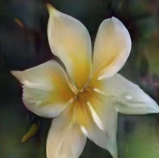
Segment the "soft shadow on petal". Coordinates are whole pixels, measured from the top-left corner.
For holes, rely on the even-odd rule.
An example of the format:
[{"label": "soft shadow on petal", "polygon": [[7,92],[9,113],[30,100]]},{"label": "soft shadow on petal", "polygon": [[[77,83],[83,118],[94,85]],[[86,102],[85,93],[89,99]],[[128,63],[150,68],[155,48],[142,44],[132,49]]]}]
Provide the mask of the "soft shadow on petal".
[{"label": "soft shadow on petal", "polygon": [[118,74],[114,75],[114,76],[101,81],[96,82],[96,87],[98,87],[98,91],[103,92],[103,96],[104,94],[108,99],[111,98],[114,105],[119,112],[126,114],[144,114],[155,113],[159,113],[159,108],[156,102],[148,95],[137,85],[128,80],[122,76]]},{"label": "soft shadow on petal", "polygon": [[69,102],[69,101],[73,96],[73,95],[72,91],[71,91],[66,79],[65,73],[59,64],[55,61],[49,61],[45,63],[30,69],[28,69],[24,71],[14,71],[10,72],[23,84],[23,101],[25,105],[29,110],[38,115],[44,117],[52,117],[50,118],[57,116],[62,111],[63,111]]},{"label": "soft shadow on petal", "polygon": [[88,81],[89,79],[91,68],[91,42],[89,34],[87,30],[81,22],[74,18],[58,11],[50,5],[48,5],[48,8],[50,15],[48,23],[48,37],[49,43],[52,53],[59,57],[66,67],[67,70],[71,78],[75,84],[78,89],[79,89],[83,88]]},{"label": "soft shadow on petal", "polygon": [[93,65],[94,77],[99,79],[100,80],[104,78],[112,76],[115,74],[122,68],[126,61],[130,53],[131,47],[131,39],[128,31],[122,23],[122,22],[117,19],[113,17],[114,18],[107,19],[102,22],[99,28],[95,42],[94,50]]},{"label": "soft shadow on petal", "polygon": [[76,124],[71,124],[71,121],[69,116],[67,117],[68,114],[65,115],[61,114],[60,116],[54,119],[50,128],[47,140],[47,158],[78,158],[81,154],[83,150],[86,143],[86,139],[85,135],[81,132],[80,127]]}]

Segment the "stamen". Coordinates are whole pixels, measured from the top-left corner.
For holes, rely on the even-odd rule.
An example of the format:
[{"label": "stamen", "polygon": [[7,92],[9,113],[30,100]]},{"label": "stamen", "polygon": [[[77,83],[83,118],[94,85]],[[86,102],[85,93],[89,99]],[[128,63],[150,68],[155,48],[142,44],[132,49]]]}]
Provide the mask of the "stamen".
[{"label": "stamen", "polygon": [[76,97],[76,96],[72,98],[67,102],[67,105],[71,104],[75,101]]},{"label": "stamen", "polygon": [[96,112],[93,108],[90,102],[88,101],[87,100],[87,104],[92,114],[92,116],[97,126],[102,130],[104,130],[104,127],[99,117]]}]

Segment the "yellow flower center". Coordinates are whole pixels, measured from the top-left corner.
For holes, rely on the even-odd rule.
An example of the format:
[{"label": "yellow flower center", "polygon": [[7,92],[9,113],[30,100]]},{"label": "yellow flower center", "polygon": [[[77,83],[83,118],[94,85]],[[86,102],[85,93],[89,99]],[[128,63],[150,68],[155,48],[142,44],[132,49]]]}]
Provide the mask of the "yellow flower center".
[{"label": "yellow flower center", "polygon": [[83,126],[88,126],[88,121],[86,121],[90,119],[90,118],[87,104],[89,95],[90,95],[88,89],[88,87],[85,88],[80,90],[76,90],[74,93],[73,102],[70,109],[71,109],[70,112],[70,116],[74,115],[73,116],[72,123],[79,124]]},{"label": "yellow flower center", "polygon": [[74,100],[71,106],[70,115],[71,116],[73,115],[72,123],[77,124],[79,124],[81,127],[82,128],[93,126],[94,126],[94,122],[99,128],[103,129],[103,126],[99,117],[97,113],[95,105],[92,105],[92,101],[98,98],[97,94],[96,93],[93,88],[94,87],[89,85],[84,88],[85,89],[79,90],[77,90],[74,94]]},{"label": "yellow flower center", "polygon": [[74,93],[75,95],[75,100],[81,102],[81,101],[87,103],[88,101],[88,99],[93,92],[93,88],[88,85],[86,87],[80,90],[78,90]]}]

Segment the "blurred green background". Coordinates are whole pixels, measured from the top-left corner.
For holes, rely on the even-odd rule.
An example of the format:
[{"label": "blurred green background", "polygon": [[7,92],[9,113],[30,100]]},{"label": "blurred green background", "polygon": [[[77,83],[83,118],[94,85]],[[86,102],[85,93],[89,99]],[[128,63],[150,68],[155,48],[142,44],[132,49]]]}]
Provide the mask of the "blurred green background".
[{"label": "blurred green background", "polygon": [[[54,5],[57,9],[78,19],[86,26],[90,33],[93,44],[99,25],[105,19],[114,16],[120,19],[128,29],[132,38],[132,51],[127,63],[121,72],[125,77],[138,84],[153,98],[159,103],[159,0],[46,0],[0,0],[0,77],[0,158],[46,158],[45,147],[46,139],[51,120],[38,117],[26,109],[23,104],[21,98],[21,88],[17,80],[10,74],[10,70],[23,70],[35,66],[48,60],[54,58],[49,48],[46,33],[48,15],[45,4],[48,2]],[[159,158],[159,115],[155,114],[138,116],[128,116],[119,114],[118,129],[118,140],[119,158]],[[110,154],[105,150],[98,147],[90,141],[88,141],[81,158],[111,158]],[[34,128],[35,135],[29,139],[25,143],[21,143],[21,140],[25,133],[31,128],[33,124],[36,125],[36,129]]]}]

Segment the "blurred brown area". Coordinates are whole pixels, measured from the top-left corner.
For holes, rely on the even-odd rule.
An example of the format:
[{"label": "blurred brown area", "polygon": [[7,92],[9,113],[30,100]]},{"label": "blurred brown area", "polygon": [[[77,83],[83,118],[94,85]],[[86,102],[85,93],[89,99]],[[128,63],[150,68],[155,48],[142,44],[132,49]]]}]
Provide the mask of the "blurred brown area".
[{"label": "blurred brown area", "polygon": [[[19,84],[15,78],[10,73],[11,70],[23,70],[39,64],[51,59],[55,59],[51,52],[48,44],[46,31],[47,27],[48,14],[45,4],[48,2],[54,5],[57,9],[78,19],[86,26],[91,36],[92,42],[93,44],[99,25],[105,19],[114,16],[120,19],[129,30],[132,40],[132,51],[127,63],[121,73],[130,80],[138,84],[153,98],[159,103],[159,0],[46,0],[0,0],[0,74],[1,72],[0,82],[0,158],[46,158],[45,146],[47,135],[51,120],[38,117],[27,110],[24,106],[21,99],[21,89]],[[118,138],[119,158],[159,158],[159,119],[158,115],[133,116],[126,116],[119,113],[118,132]],[[104,157],[111,158],[110,154],[105,150],[101,149],[91,142],[89,140],[81,157],[82,158],[106,158]],[[20,143],[23,136],[33,123],[36,123],[40,126],[38,132],[24,144]]]}]

